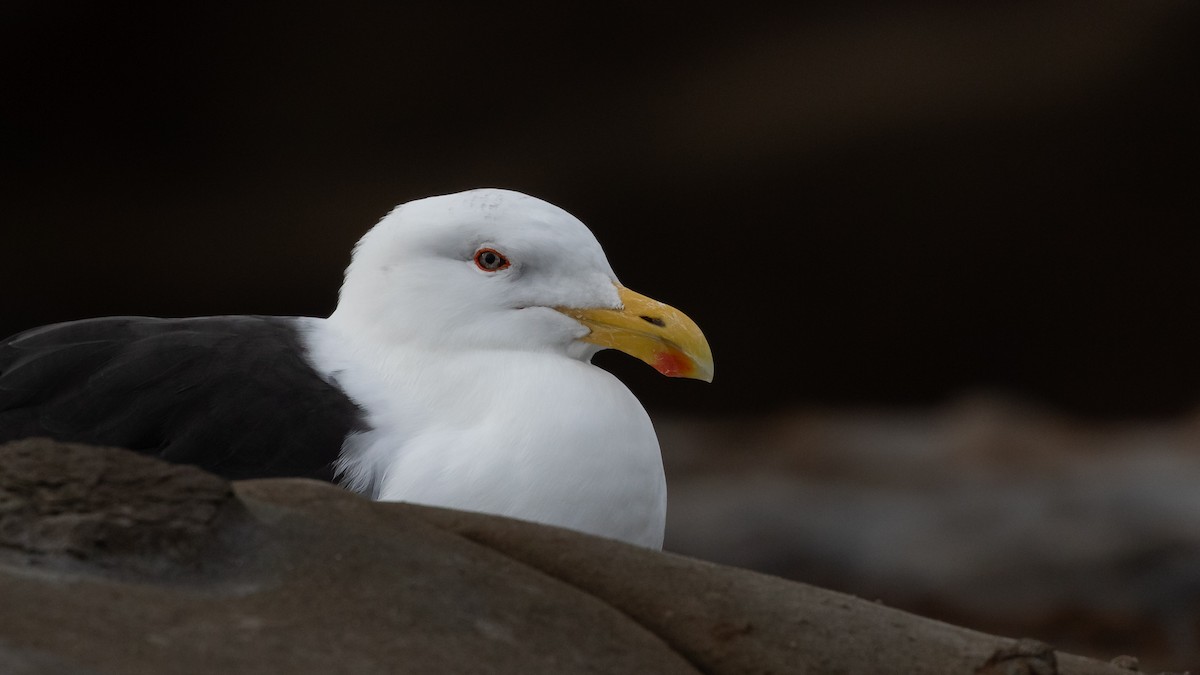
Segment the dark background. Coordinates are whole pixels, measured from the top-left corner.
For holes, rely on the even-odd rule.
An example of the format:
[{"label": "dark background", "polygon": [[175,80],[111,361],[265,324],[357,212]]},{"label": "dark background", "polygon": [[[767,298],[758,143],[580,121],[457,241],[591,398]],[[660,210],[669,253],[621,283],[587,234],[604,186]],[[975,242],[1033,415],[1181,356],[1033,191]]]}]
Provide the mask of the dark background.
[{"label": "dark background", "polygon": [[603,357],[653,409],[750,412],[808,405],[928,405],[977,389],[1002,391],[1077,415],[1107,417],[1169,416],[1192,410],[1200,396],[1200,243],[1196,132],[1200,108],[1195,66],[1196,4],[1164,1],[825,6],[756,11],[746,8],[652,9],[641,3],[513,8],[343,3],[322,8],[305,4],[9,2],[0,7],[2,234],[0,242],[0,334],[91,315],[328,314],[353,242],[395,203],[476,186],[512,187],[557,203],[593,227],[626,285],[684,309],[707,331],[718,363],[713,386],[669,381],[627,358]]}]

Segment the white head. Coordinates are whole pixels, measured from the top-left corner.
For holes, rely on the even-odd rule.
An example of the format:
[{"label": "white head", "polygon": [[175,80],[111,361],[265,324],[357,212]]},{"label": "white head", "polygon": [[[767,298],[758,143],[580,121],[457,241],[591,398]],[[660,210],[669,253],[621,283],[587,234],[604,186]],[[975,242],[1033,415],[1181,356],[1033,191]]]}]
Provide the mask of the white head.
[{"label": "white head", "polygon": [[696,325],[677,311],[621,287],[594,235],[574,216],[547,202],[511,190],[481,189],[413,201],[396,207],[359,241],[346,274],[337,309],[329,320],[384,344],[454,348],[553,351],[583,360],[602,347],[618,348],[646,360],[666,374],[711,378],[711,355]]}]

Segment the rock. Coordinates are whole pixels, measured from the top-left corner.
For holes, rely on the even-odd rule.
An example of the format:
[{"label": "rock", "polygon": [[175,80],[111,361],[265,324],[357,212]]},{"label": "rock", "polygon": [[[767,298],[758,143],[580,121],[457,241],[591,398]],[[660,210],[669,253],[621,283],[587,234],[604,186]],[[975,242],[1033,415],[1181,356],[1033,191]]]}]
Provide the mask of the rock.
[{"label": "rock", "polygon": [[129,571],[183,563],[212,543],[219,518],[232,516],[241,509],[228,482],[193,467],[165,463],[125,451],[55,443],[45,439],[30,439],[7,444],[0,460],[0,552],[23,559],[27,564],[69,566],[80,563]]},{"label": "rock", "polygon": [[670,489],[666,547],[673,552],[773,574],[886,602],[889,606],[994,633],[1033,636],[1070,651],[1106,659],[1122,653],[1138,654],[1144,672],[1193,670],[1200,661],[1200,489],[1200,417],[1136,422],[1088,422],[1003,398],[976,395],[933,409],[885,410],[799,410],[738,420],[657,420]]},{"label": "rock", "polygon": [[1011,645],[997,649],[979,669],[975,671],[976,675],[1057,675],[1057,656],[1052,648],[1038,641],[1025,639]]},{"label": "rock", "polygon": [[[123,451],[34,440],[0,447],[0,489],[4,533],[0,543],[0,665],[5,673],[397,673],[911,673],[975,672],[1014,642],[927,620],[882,605],[788,581],[526,522],[419,506],[367,501],[328,484],[298,479],[253,481],[229,485],[195,470],[160,463]],[[1060,674],[1120,674],[1120,667],[1051,651]]]}]

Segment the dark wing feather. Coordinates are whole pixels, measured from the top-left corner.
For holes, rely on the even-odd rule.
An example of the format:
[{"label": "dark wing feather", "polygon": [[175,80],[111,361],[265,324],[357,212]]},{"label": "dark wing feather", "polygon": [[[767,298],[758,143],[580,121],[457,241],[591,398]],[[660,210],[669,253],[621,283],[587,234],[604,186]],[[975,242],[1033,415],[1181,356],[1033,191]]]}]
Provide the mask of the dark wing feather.
[{"label": "dark wing feather", "polygon": [[305,356],[297,318],[238,316],[185,319],[118,317],[79,321],[38,328],[0,342],[0,442],[34,436],[128,448],[175,462],[193,464],[232,479],[280,476],[307,476],[332,480],[332,466],[347,435],[362,428],[363,416],[355,404],[311,367]]}]

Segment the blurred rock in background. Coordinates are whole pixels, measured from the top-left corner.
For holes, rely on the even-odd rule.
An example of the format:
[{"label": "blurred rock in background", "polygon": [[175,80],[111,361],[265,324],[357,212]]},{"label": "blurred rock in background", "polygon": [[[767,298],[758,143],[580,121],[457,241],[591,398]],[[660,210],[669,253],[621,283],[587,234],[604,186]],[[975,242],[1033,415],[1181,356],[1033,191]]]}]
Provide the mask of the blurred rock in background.
[{"label": "blurred rock in background", "polygon": [[1182,669],[1200,662],[1200,427],[1200,416],[1154,423],[1085,423],[995,398],[972,397],[936,410],[807,411],[731,421],[659,420],[670,488],[667,550],[762,571],[858,595],[921,614],[999,634],[1037,637],[1063,648],[1106,659],[1118,653],[1138,654],[1145,664]]}]

